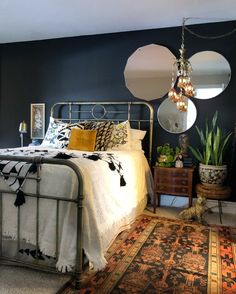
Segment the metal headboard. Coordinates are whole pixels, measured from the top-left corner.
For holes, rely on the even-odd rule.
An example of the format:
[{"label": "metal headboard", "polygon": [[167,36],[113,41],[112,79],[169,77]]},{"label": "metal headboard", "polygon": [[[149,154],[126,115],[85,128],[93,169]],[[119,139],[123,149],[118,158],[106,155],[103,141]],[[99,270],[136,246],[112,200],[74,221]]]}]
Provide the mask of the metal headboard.
[{"label": "metal headboard", "polygon": [[148,146],[143,146],[149,161],[151,164],[152,153],[153,131],[153,126],[154,114],[153,107],[149,103],[145,102],[98,102],[59,102],[53,105],[51,109],[50,115],[54,118],[69,122],[88,120],[103,121],[110,120],[114,122],[119,123],[123,121],[128,120],[133,128],[136,128],[147,131],[147,135],[145,136],[145,140]]}]

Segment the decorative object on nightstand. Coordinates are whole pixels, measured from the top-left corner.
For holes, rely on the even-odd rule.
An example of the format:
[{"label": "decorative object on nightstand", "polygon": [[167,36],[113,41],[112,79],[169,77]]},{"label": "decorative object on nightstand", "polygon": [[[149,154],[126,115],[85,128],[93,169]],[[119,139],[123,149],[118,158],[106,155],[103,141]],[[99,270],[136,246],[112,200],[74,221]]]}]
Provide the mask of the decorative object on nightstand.
[{"label": "decorative object on nightstand", "polygon": [[19,130],[21,141],[21,146],[22,148],[24,143],[23,141],[23,137],[26,132],[27,134],[27,124],[24,122],[26,121],[22,121],[19,126]]},{"label": "decorative object on nightstand", "polygon": [[225,134],[221,128],[217,124],[218,112],[216,111],[212,119],[210,126],[209,127],[207,121],[204,130],[200,130],[196,125],[197,132],[200,138],[200,142],[202,147],[202,150],[197,149],[190,146],[189,147],[192,153],[199,162],[199,174],[201,183],[204,185],[220,186],[223,185],[227,177],[227,165],[223,164],[225,150],[230,137],[232,133]]},{"label": "decorative object on nightstand", "polygon": [[178,168],[183,168],[183,165],[182,156],[178,156],[175,161],[175,167]]},{"label": "decorative object on nightstand", "polygon": [[156,211],[156,206],[160,206],[160,197],[162,194],[166,195],[185,196],[189,198],[189,207],[192,206],[192,197],[193,177],[194,167],[184,168],[166,167],[154,166],[154,193],[153,206],[154,214]]},{"label": "decorative object on nightstand", "polygon": [[183,167],[191,167],[193,165],[192,160],[191,156],[190,158],[188,152],[189,140],[188,136],[185,134],[181,134],[179,137],[178,142],[179,140],[179,145],[181,150],[183,165]]},{"label": "decorative object on nightstand", "polygon": [[210,199],[218,200],[219,215],[220,219],[220,223],[222,224],[222,214],[223,214],[221,201],[226,199],[229,198],[229,197],[231,193],[231,188],[228,186],[223,186],[217,187],[207,186],[203,184],[199,183],[200,184],[197,184],[195,189],[197,194],[197,197],[200,197]]}]

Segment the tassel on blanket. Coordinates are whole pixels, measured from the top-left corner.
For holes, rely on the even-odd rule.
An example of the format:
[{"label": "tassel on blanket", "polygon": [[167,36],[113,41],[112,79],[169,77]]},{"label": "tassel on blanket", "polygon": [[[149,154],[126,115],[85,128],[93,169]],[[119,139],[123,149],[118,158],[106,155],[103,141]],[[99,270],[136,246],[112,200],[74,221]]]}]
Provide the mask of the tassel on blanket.
[{"label": "tassel on blanket", "polygon": [[73,266],[69,265],[60,264],[59,261],[56,265],[56,267],[58,270],[59,271],[63,273],[71,272],[73,270]]},{"label": "tassel on blanket", "polygon": [[25,199],[24,192],[20,190],[17,191],[17,196],[15,201],[14,204],[17,208],[18,207],[24,204],[25,203]]},{"label": "tassel on blanket", "polygon": [[126,183],[122,174],[120,177],[120,186],[126,186]]},{"label": "tassel on blanket", "polygon": [[34,163],[32,163],[29,169],[29,172],[34,174],[35,173],[37,172],[37,165],[34,161]]},{"label": "tassel on blanket", "polygon": [[63,159],[68,159],[72,158],[72,156],[65,153],[60,152],[55,156],[54,157],[54,158]]},{"label": "tassel on blanket", "polygon": [[126,186],[126,182],[123,175],[122,174],[122,167],[120,162],[116,159],[114,155],[110,153],[106,154],[101,154],[95,153],[91,155],[83,154],[83,157],[94,161],[101,160],[107,163],[109,168],[111,171],[115,171],[119,174],[120,178],[120,186]]}]

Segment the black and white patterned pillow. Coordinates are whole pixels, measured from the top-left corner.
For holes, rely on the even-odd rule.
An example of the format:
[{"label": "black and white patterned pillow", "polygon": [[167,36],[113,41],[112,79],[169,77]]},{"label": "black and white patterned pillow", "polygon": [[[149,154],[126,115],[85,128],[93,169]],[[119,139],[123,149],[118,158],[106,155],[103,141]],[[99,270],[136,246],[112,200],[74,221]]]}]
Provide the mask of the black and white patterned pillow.
[{"label": "black and white patterned pillow", "polygon": [[109,121],[104,121],[99,122],[95,121],[92,121],[85,124],[85,129],[93,129],[97,130],[97,132],[95,148],[96,151],[105,151],[107,148],[110,141],[111,136],[113,128],[113,122]]},{"label": "black and white patterned pillow", "polygon": [[58,134],[58,130],[65,125],[67,124],[59,120],[57,120],[52,117],[50,117],[49,125],[43,141],[41,145],[46,147],[50,147],[57,148],[57,142],[58,144],[57,138]]},{"label": "black and white patterned pillow", "polygon": [[108,145],[108,150],[130,150],[130,124],[128,120],[121,123],[117,124],[113,126],[113,130],[112,132],[110,141]]},{"label": "black and white patterned pillow", "polygon": [[79,123],[75,123],[71,124],[67,124],[63,125],[58,129],[57,141],[57,148],[67,148],[68,144],[69,144],[69,140],[72,127],[73,128],[84,129],[84,125],[83,125]]}]

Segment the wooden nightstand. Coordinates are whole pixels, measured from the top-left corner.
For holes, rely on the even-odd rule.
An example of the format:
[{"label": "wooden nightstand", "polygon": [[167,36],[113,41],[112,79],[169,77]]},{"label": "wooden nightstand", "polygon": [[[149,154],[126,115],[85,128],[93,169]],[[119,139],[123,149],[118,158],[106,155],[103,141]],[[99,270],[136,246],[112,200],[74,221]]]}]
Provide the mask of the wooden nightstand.
[{"label": "wooden nightstand", "polygon": [[185,196],[189,197],[189,207],[192,206],[192,199],[193,181],[193,177],[194,167],[183,168],[179,168],[171,167],[172,168],[164,167],[160,167],[154,166],[154,197],[153,204],[154,214],[156,211],[156,206],[160,206],[160,195],[163,194],[181,196]]}]

